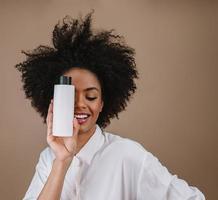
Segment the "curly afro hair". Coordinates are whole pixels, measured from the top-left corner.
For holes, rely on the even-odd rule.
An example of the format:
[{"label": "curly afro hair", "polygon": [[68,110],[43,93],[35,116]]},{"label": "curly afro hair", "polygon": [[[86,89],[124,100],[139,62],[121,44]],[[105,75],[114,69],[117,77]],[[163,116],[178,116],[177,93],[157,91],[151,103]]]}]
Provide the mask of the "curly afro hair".
[{"label": "curly afro hair", "polygon": [[135,51],[126,44],[123,37],[113,33],[114,30],[107,31],[103,30],[94,32],[91,26],[92,18],[92,13],[90,13],[83,18],[73,19],[67,15],[62,21],[55,25],[53,32],[52,42],[54,47],[40,45],[35,49],[31,51],[22,51],[26,56],[26,60],[23,62],[16,65],[15,68],[22,73],[22,77],[23,87],[26,97],[31,100],[31,106],[44,118],[43,123],[46,123],[46,119],[50,100],[53,98],[54,86],[58,77],[74,67],[86,69],[95,74],[101,84],[102,94],[102,98],[104,102],[104,107],[98,118],[97,123],[102,128],[106,127],[114,117],[118,118],[118,113],[124,110],[130,98],[136,89],[136,85],[134,79],[138,78],[138,73],[136,69],[135,58],[134,60]]}]

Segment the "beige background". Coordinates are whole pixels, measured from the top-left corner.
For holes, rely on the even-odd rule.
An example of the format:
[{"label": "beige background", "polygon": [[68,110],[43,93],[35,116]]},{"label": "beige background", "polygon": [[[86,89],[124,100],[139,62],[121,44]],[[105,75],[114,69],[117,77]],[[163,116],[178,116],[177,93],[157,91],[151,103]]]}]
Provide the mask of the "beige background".
[{"label": "beige background", "polygon": [[141,78],[138,82],[138,91],[125,111],[120,116],[120,120],[113,120],[107,130],[114,132],[123,136],[131,138],[143,144],[145,148],[157,156],[160,160],[171,172],[188,181],[189,185],[195,185],[206,195],[207,199],[214,200],[218,199],[218,144],[218,77],[218,2],[210,0],[201,1],[197,0],[169,0],[165,1],[159,0],[77,0],[13,0],[0,0],[0,65],[0,96],[0,125],[1,129],[0,142],[0,181],[1,199],[8,200],[22,199],[33,176],[35,166],[40,152],[46,145],[46,128],[39,116],[31,106],[29,100],[25,99],[21,86],[20,75],[13,66],[24,59],[20,51],[34,48],[41,44],[51,44],[51,35],[54,24],[68,14],[76,18],[80,12],[84,15],[95,8],[94,24],[95,28],[115,28],[117,32],[125,36],[128,43],[137,50],[136,59]]}]

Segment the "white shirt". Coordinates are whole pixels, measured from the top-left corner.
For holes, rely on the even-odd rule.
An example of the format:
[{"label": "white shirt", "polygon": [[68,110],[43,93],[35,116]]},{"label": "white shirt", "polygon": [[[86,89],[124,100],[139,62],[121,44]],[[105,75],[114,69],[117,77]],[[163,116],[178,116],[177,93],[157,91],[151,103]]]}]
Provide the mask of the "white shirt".
[{"label": "white shirt", "polygon": [[[204,195],[195,187],[189,186],[185,181],[180,179],[175,175],[170,174],[166,167],[162,166],[158,159],[145,149],[138,143],[132,140],[128,139],[106,132],[103,132],[98,125],[94,134],[74,158],[66,174],[60,200],[205,200]],[[52,167],[52,163],[55,158],[55,156],[50,147],[48,147],[41,152],[34,176],[23,200],[36,200],[40,193],[48,177]]]}]

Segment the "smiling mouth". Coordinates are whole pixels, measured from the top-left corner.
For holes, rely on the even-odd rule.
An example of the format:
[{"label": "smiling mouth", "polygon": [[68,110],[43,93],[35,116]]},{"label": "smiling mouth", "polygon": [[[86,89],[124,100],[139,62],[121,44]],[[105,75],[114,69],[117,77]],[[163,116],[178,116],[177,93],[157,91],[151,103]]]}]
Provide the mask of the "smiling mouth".
[{"label": "smiling mouth", "polygon": [[77,119],[79,124],[82,124],[86,122],[90,115],[88,114],[76,114],[74,115],[76,119]]}]

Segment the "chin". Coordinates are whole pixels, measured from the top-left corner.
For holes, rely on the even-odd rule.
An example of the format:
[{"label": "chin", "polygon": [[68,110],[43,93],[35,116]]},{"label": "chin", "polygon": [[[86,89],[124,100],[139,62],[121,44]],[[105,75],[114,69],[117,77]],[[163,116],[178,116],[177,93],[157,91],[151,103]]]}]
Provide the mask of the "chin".
[{"label": "chin", "polygon": [[90,129],[91,128],[86,127],[82,125],[81,125],[79,130],[79,134],[83,134],[87,133]]},{"label": "chin", "polygon": [[79,134],[85,134],[89,133],[93,128],[94,130],[95,124],[92,126],[88,126],[84,124],[85,125],[81,125],[79,131],[78,135]]}]

